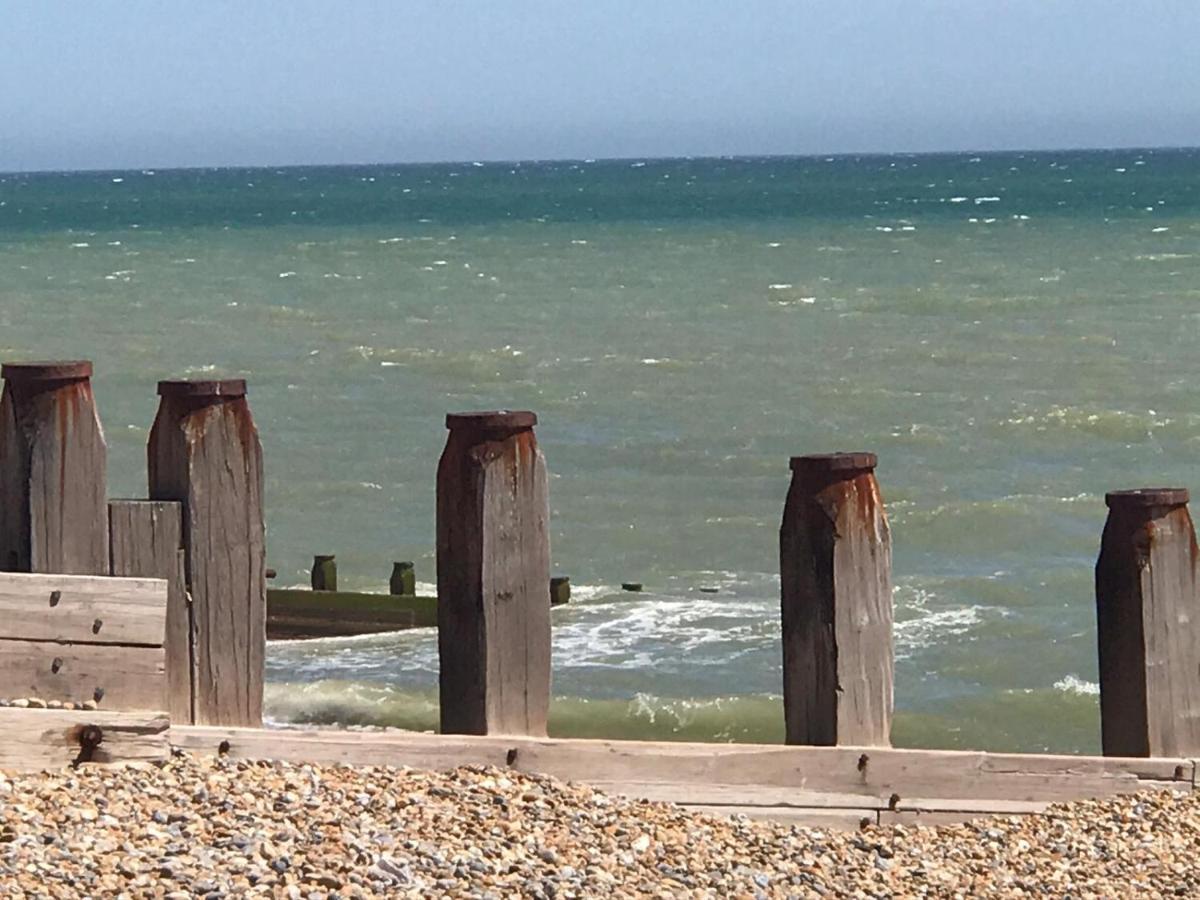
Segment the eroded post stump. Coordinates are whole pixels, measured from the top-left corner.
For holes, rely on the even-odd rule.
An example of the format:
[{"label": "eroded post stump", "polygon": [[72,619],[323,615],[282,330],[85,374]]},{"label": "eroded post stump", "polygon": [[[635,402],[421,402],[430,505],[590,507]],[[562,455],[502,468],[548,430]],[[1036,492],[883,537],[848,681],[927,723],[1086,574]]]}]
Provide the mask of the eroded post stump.
[{"label": "eroded post stump", "polygon": [[1197,591],[1197,545],[1185,489],[1142,489],[1107,493],[1106,502],[1109,510],[1095,572],[1100,682],[1102,747],[1105,756],[1194,756],[1200,752],[1200,613]]},{"label": "eroded post stump", "polygon": [[437,481],[437,554],[441,732],[445,733],[545,735],[550,693],[550,607],[545,598],[550,574],[548,489],[545,462],[533,432],[537,417],[531,412],[485,412],[447,415],[448,439],[439,463]]},{"label": "eroded post stump", "polygon": [[192,599],[195,676],[194,708],[196,724],[261,725],[266,612],[264,571],[263,462],[258,434],[245,398],[246,386],[242,379],[218,381],[161,381],[158,385],[160,404],[148,443],[149,492],[153,500],[176,500],[183,504],[183,528],[187,583]]},{"label": "eroded post stump", "polygon": [[877,459],[872,453],[839,453],[791,458],[792,479],[780,529],[783,658],[786,740],[788,744],[889,746],[893,696],[891,541],[883,501],[873,473]]},{"label": "eroded post stump", "polygon": [[3,364],[4,389],[0,401],[0,567],[8,571],[71,574],[108,574],[106,483],[106,446],[90,383],[92,364],[87,361]]},{"label": "eroded post stump", "polygon": [[337,567],[335,555],[315,555],[311,571],[311,588],[315,591],[337,591]]},{"label": "eroded post stump", "polygon": [[415,571],[414,563],[407,561],[396,561],[389,580],[389,594],[400,596],[415,596],[416,592]]}]

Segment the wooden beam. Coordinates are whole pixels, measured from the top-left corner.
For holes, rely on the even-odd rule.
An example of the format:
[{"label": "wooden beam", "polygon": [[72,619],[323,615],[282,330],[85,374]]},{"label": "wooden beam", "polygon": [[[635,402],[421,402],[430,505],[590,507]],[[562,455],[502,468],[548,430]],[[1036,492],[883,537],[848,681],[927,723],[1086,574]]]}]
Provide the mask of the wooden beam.
[{"label": "wooden beam", "polygon": [[119,578],[73,575],[2,573],[0,577],[0,639],[103,644],[162,646],[164,639],[164,618],[167,606],[167,583],[153,578]]},{"label": "wooden beam", "polygon": [[150,498],[182,502],[187,585],[192,599],[195,672],[194,710],[197,723],[255,725],[261,723],[266,618],[262,453],[257,431],[245,398],[245,381],[233,379],[218,382],[164,381],[158,384],[160,403],[148,444]]},{"label": "wooden beam", "polygon": [[890,534],[882,500],[873,472],[877,459],[871,453],[839,453],[792,458],[792,476],[780,532],[784,707],[787,744],[888,746],[893,700],[893,668]]},{"label": "wooden beam", "polygon": [[490,412],[447,415],[448,439],[439,463],[437,478],[437,542],[440,720],[443,733],[545,735],[550,695],[549,512],[546,466],[532,429],[537,420],[533,412]]},{"label": "wooden beam", "polygon": [[[113,576],[149,576],[167,580],[164,645],[167,671],[167,710],[173,721],[188,724],[194,722],[193,695],[195,677],[191,607],[185,583],[186,556],[183,547],[181,504],[174,501],[114,500],[109,502],[110,563]],[[159,611],[160,624],[164,614]]]},{"label": "wooden beam", "polygon": [[[62,768],[79,761],[103,764],[162,761],[169,758],[168,719],[160,713],[40,710],[0,708],[0,771],[18,772]],[[83,748],[81,738],[87,726],[98,727],[100,740],[89,754]]]},{"label": "wooden beam", "polygon": [[1200,754],[1200,594],[1197,589],[1197,544],[1185,489],[1144,489],[1107,493],[1108,514],[1095,573],[1099,655],[1102,744],[1105,755],[1144,756]]},{"label": "wooden beam", "polygon": [[1041,803],[1164,788],[1193,789],[1195,767],[1189,759],[1141,759],[872,748],[780,746],[462,736],[303,730],[173,727],[171,742],[184,749],[212,753],[226,741],[228,752],[243,757],[332,764],[405,766],[436,771],[464,765],[493,765],[589,783],[678,785],[689,803],[704,805],[732,804],[739,794],[726,786],[739,786],[760,803],[780,806],[790,790],[792,797],[824,793],[863,797],[858,808],[905,807],[910,801],[939,811],[964,809],[965,801]]},{"label": "wooden beam", "polygon": [[3,364],[2,373],[5,382],[0,401],[0,569],[11,571],[107,575],[108,557],[106,498],[106,446],[91,388],[92,364],[86,360],[68,362]]},{"label": "wooden beam", "polygon": [[166,702],[165,655],[162,647],[90,644],[64,644],[42,641],[0,640],[0,696],[7,699],[34,698],[76,703],[95,701],[104,708],[128,710],[163,710]]}]

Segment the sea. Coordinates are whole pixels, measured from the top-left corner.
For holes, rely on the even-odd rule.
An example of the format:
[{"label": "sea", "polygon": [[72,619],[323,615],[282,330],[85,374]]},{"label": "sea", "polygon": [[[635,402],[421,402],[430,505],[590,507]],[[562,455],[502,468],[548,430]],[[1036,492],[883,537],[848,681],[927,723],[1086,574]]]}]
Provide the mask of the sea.
[{"label": "sea", "polygon": [[[414,560],[423,590],[433,590],[435,472],[449,410],[531,408],[551,474],[553,572],[571,577],[573,601],[553,614],[553,735],[760,742],[783,740],[777,535],[792,455],[839,450],[873,450],[894,540],[896,682],[893,742],[901,746],[1088,752],[1100,747],[1093,572],[1109,489],[1194,485],[1200,445],[1200,151],[1183,149],[779,158],[666,159],[0,174],[0,359],[89,358],[109,446],[110,496],[145,496],[145,447],[158,378],[244,376],[265,452],[268,558],[279,586],[306,585],[313,554],[336,553],[342,588],[384,591],[393,560]],[[438,655],[432,630],[269,645],[267,711],[273,722],[436,728]]]}]

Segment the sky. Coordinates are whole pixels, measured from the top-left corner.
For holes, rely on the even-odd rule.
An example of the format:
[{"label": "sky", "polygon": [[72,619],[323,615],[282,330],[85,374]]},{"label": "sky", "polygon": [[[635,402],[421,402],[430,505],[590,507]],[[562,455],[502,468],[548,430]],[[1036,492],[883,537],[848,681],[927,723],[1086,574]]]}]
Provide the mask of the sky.
[{"label": "sky", "polygon": [[1200,145],[1200,3],[1195,0],[666,0],[392,0],[276,0],[122,0],[0,0],[0,171],[61,169],[471,160],[826,153]]}]

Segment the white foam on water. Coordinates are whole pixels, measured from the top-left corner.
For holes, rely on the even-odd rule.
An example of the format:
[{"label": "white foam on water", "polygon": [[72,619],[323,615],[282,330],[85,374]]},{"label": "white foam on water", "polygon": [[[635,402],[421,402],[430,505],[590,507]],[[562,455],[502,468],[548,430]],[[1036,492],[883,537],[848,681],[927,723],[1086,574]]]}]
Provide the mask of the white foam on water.
[{"label": "white foam on water", "polygon": [[278,278],[287,278],[296,276],[297,273],[294,271],[285,271],[287,272],[282,272],[278,274]]},{"label": "white foam on water", "polygon": [[986,203],[990,203],[999,202],[1001,198],[997,196],[985,196],[974,198],[974,203],[978,205]]},{"label": "white foam on water", "polygon": [[782,246],[782,242],[768,242],[766,246],[770,248],[778,248]]},{"label": "white foam on water", "polygon": [[1069,674],[1053,684],[1054,688],[1062,692],[1080,695],[1098,696],[1100,692],[1099,684],[1082,679],[1073,674]]},{"label": "white foam on water", "polygon": [[115,177],[111,179],[111,183],[118,184],[123,183],[124,179],[120,177]]},{"label": "white foam on water", "polygon": [[1155,228],[1151,229],[1151,233],[1160,233],[1167,232],[1171,229],[1165,226],[1155,227]]},{"label": "white foam on water", "polygon": [[70,245],[73,248],[87,248],[91,245],[87,242],[77,242]]}]

